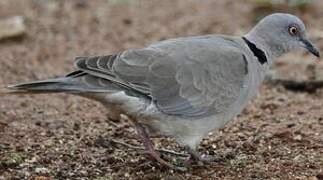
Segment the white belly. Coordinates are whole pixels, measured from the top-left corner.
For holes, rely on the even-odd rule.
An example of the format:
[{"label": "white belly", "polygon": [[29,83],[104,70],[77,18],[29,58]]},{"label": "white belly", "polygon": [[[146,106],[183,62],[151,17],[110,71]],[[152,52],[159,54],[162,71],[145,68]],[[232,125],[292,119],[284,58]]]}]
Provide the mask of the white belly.
[{"label": "white belly", "polygon": [[153,103],[148,103],[140,98],[129,96],[123,92],[117,92],[104,95],[104,104],[108,107],[114,106],[122,109],[121,111],[135,119],[138,122],[147,126],[153,134],[160,134],[174,137],[178,142],[185,145],[189,145],[191,148],[195,148],[204,136],[206,136],[210,131],[218,129],[223,127],[226,123],[232,119],[241,112],[243,108],[247,105],[248,101],[255,95],[258,89],[260,82],[254,82],[250,81],[250,82],[242,91],[239,97],[235,103],[230,106],[225,112],[211,116],[203,118],[197,119],[185,119],[177,116],[173,116],[167,115],[159,111]]},{"label": "white belly", "polygon": [[122,92],[118,92],[114,93],[108,94],[103,98],[105,99],[104,103],[107,108],[115,109],[115,107],[121,108],[121,111],[135,119],[138,122],[148,127],[152,135],[162,135],[171,136],[175,138],[179,143],[184,145],[188,145],[192,148],[195,148],[204,136],[205,136],[211,131],[223,127],[231,118],[235,114],[230,113],[230,115],[226,113],[216,115],[208,117],[197,119],[186,119],[175,116],[167,115],[159,111],[153,103],[149,104],[146,102],[136,97],[129,96]]}]

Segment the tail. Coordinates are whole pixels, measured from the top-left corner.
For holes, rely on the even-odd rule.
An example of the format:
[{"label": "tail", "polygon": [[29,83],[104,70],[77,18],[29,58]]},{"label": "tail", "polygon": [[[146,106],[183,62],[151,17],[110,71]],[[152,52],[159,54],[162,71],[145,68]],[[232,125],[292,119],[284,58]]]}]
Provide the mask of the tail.
[{"label": "tail", "polygon": [[27,94],[50,93],[58,93],[62,92],[78,94],[76,93],[104,93],[113,91],[120,90],[120,87],[115,85],[110,81],[99,78],[86,74],[76,75],[72,74],[65,77],[53,79],[38,81],[31,82],[13,85],[7,87],[0,90],[0,96],[14,94]]},{"label": "tail", "polygon": [[9,94],[13,94],[13,91],[7,88],[0,88],[0,96],[8,95]]},{"label": "tail", "polygon": [[51,93],[68,92],[77,91],[75,90],[80,88],[78,86],[77,88],[77,83],[72,81],[68,78],[63,78],[51,79],[47,80],[24,83],[13,85],[8,86],[2,89],[0,89],[0,95],[11,94],[27,94],[46,93]]}]

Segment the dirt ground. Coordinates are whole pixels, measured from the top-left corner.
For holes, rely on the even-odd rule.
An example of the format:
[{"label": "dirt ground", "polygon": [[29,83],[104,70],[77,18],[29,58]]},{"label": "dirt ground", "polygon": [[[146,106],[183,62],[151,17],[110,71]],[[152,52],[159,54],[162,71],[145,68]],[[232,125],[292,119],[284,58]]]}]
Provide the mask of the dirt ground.
[{"label": "dirt ground", "polygon": [[[163,168],[148,158],[143,152],[112,143],[110,138],[137,146],[142,145],[136,139],[135,131],[127,120],[110,121],[104,108],[98,103],[79,97],[63,94],[15,96],[0,97],[0,179],[113,179],[307,179],[312,180],[323,179],[323,89],[312,92],[295,92],[287,90],[282,87],[265,84],[261,89],[260,95],[245,109],[241,115],[218,132],[212,134],[202,142],[199,151],[205,154],[215,155],[219,158],[218,162],[211,165],[193,166],[186,172],[178,172]],[[18,82],[60,76],[73,70],[73,60],[74,56],[112,54],[128,48],[142,47],[152,42],[174,37],[215,33],[220,33],[241,35],[249,30],[255,22],[255,4],[248,1],[236,0],[123,0],[72,0],[68,1],[40,0],[0,0],[0,19],[16,15],[25,16],[27,35],[23,38],[0,41],[0,86]],[[323,2],[316,1],[311,7],[298,9],[280,9],[299,15],[306,23],[310,32],[323,31]],[[179,147],[170,139],[154,139],[156,147],[181,151]],[[309,55],[302,52],[288,55],[290,59],[294,58],[314,61]],[[312,39],[323,51],[323,39],[313,35]],[[176,158],[167,156],[172,159],[176,164]]]}]

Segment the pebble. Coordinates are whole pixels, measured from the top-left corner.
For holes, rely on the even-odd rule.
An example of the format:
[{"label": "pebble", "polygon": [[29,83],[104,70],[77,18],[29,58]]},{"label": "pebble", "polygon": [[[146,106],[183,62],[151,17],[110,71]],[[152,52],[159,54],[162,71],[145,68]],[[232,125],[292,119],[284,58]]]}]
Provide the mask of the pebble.
[{"label": "pebble", "polygon": [[37,167],[39,168],[35,168],[35,173],[40,174],[45,174],[49,173],[49,170],[47,168],[41,167]]},{"label": "pebble", "polygon": [[15,16],[4,19],[0,19],[0,40],[12,38],[20,37],[26,34],[26,28],[24,20],[24,17],[20,16]]}]

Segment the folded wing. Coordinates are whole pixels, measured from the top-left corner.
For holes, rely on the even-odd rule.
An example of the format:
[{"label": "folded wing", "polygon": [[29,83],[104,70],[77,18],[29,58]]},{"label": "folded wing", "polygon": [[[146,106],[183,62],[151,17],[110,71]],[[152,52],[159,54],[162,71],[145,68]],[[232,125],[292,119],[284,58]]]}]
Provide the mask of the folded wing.
[{"label": "folded wing", "polygon": [[143,49],[129,50],[119,54],[110,56],[82,57],[77,58],[75,64],[78,69],[98,78],[100,78],[115,82],[134,91],[144,94],[153,100],[160,111],[172,115],[187,117],[201,117],[206,116],[224,111],[236,101],[245,81],[245,78],[248,73],[248,64],[244,55],[239,49],[229,43],[221,46],[217,43],[210,43],[204,40],[193,40],[171,41]]}]

